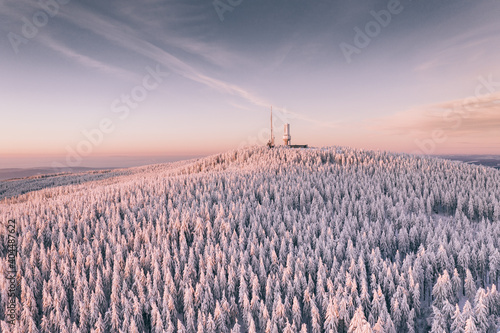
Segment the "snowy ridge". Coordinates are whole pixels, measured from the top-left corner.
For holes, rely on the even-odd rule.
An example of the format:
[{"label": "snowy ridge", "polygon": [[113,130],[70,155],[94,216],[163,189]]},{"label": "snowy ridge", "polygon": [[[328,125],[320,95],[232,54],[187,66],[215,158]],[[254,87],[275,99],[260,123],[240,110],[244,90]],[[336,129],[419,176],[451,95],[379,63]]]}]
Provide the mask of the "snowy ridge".
[{"label": "snowy ridge", "polygon": [[[196,160],[134,168],[93,175],[73,175],[57,184],[17,196],[9,183],[2,184],[5,198],[0,204],[1,221],[15,218],[19,230],[17,267],[21,286],[18,302],[21,316],[14,328],[5,322],[7,280],[0,274],[0,329],[4,332],[326,332],[496,332],[500,327],[500,197],[500,172],[495,169],[433,158],[331,147],[318,149],[256,148],[237,150]],[[6,268],[6,247],[4,241],[0,246],[0,267]],[[29,191],[33,183],[16,183]],[[6,229],[0,228],[0,235],[6,239]]]}]

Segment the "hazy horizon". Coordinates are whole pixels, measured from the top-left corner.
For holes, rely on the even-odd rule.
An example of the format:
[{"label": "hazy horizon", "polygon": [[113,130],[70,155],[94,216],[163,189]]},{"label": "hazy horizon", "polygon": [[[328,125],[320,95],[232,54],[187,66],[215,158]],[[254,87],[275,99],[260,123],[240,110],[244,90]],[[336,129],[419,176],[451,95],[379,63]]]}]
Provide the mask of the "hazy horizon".
[{"label": "hazy horizon", "polygon": [[[39,169],[39,168],[56,170],[61,169],[63,164],[65,169],[76,169],[80,168],[101,169],[125,168],[142,166],[154,164],[167,163],[180,161],[201,158],[226,152],[224,151],[205,154],[183,155],[147,156],[128,156],[124,155],[110,156],[93,156],[84,158],[81,163],[74,166],[69,166],[66,160],[67,155],[51,156],[36,156],[8,157],[0,162],[0,170],[13,169]],[[457,160],[467,160],[471,158],[491,158],[500,159],[500,154],[434,154],[430,156],[453,159],[455,157],[461,157]],[[55,162],[59,167],[54,164]]]},{"label": "hazy horizon", "polygon": [[[159,156],[134,156],[119,155],[115,156],[94,156],[83,159],[81,163],[72,167],[97,168],[123,168],[141,166],[151,164],[166,163],[203,157],[208,155],[181,155]],[[66,162],[66,155],[60,155],[58,156],[39,156],[35,157],[31,156],[13,157],[8,158],[0,163],[0,169],[19,168],[19,169],[40,168],[50,168],[55,166],[54,163],[66,164],[67,168],[73,168]]]}]

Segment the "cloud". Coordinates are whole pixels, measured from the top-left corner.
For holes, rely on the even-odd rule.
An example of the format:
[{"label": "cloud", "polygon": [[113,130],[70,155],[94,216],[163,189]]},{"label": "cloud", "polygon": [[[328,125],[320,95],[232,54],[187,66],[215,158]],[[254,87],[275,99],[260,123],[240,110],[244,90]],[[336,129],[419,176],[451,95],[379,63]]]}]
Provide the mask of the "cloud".
[{"label": "cloud", "polygon": [[444,131],[447,137],[464,138],[500,137],[500,92],[496,92],[482,97],[472,97],[435,104],[412,109],[389,116],[370,120],[368,127],[376,130],[385,132],[396,135],[418,137],[424,137],[436,130]]},{"label": "cloud", "polygon": [[206,61],[217,66],[226,68],[235,66],[235,65],[244,63],[245,61],[234,54],[235,53],[228,52],[219,46],[215,45],[211,45],[203,42],[190,39],[173,36],[165,37],[164,42],[179,48],[188,53],[201,57]]},{"label": "cloud", "polygon": [[[82,7],[74,6],[70,8],[64,8],[61,12],[61,16],[65,18],[68,22],[72,23],[83,29],[88,30],[129,51],[131,51],[165,66],[175,73],[179,75],[204,85],[223,93],[238,97],[250,103],[260,107],[267,108],[272,104],[270,102],[254,94],[239,86],[210,76],[205,74],[194,66],[180,59],[169,52],[144,39],[138,32],[127,25],[107,17],[105,18]],[[282,107],[276,107],[275,110],[282,113],[283,117],[290,118],[301,119],[315,124],[319,126],[334,127],[333,123],[325,123],[296,112],[290,111]],[[203,52],[203,44],[193,44],[200,52]]]},{"label": "cloud", "polygon": [[[139,17],[147,12],[139,8],[135,11],[125,10],[126,14],[110,17],[91,10],[88,6],[73,1],[68,4],[59,8],[56,18],[85,31],[91,32],[118,47],[146,58],[167,67],[171,72],[211,88],[221,93],[240,98],[248,103],[267,109],[273,103],[240,86],[217,78],[207,74],[198,68],[194,61],[189,62],[174,55],[173,50],[186,52],[214,65],[230,67],[235,64],[244,63],[246,60],[228,51],[195,39],[182,37],[172,33],[169,29],[161,25],[160,21],[152,15],[150,20]],[[96,69],[114,76],[133,81],[137,74],[116,66],[112,63],[105,63],[66,44],[62,43],[49,35],[50,30],[45,30],[36,37],[38,42],[85,67]],[[285,120],[291,118],[304,120],[319,126],[334,127],[333,123],[325,123],[300,113],[291,111],[283,107],[275,107],[278,116]],[[0,11],[12,13],[14,9],[18,16],[28,15],[39,8],[33,0],[19,0],[16,5],[5,8],[0,7]],[[134,26],[144,21],[149,23],[145,26]],[[174,12],[169,14],[175,17],[176,8],[172,8]]]},{"label": "cloud", "polygon": [[422,62],[413,69],[417,72],[422,72],[445,66],[454,65],[459,66],[463,63],[465,58],[469,61],[477,61],[483,58],[485,54],[490,51],[496,55],[496,46],[500,40],[499,36],[500,28],[497,24],[485,26],[459,34],[449,39],[440,41],[432,47],[433,51],[433,57]]},{"label": "cloud", "polygon": [[62,55],[71,59],[86,67],[96,69],[101,71],[127,80],[133,82],[135,82],[141,78],[138,75],[130,71],[108,64],[102,62],[77,52],[71,49],[59,42],[46,35],[39,37],[41,43]]},{"label": "cloud", "polygon": [[[127,25],[133,25],[140,26],[142,30],[153,33],[155,40],[170,47],[174,47],[208,63],[224,68],[230,68],[245,63],[246,59],[237,55],[235,52],[228,50],[212,41],[208,43],[204,41],[182,36],[189,34],[189,30],[194,28],[206,31],[211,28],[204,29],[199,26],[207,27],[206,21],[216,14],[211,2],[203,5],[194,5],[181,2],[170,2],[167,7],[164,1],[154,0],[149,0],[149,3],[143,3],[138,6],[136,2],[130,2],[122,1],[119,7],[114,10],[119,14],[121,21],[126,22]],[[179,25],[188,26],[190,29],[179,29]],[[160,32],[168,31],[168,33],[157,33]],[[178,33],[178,31],[183,31],[183,33]],[[175,34],[172,32],[176,30]]]}]

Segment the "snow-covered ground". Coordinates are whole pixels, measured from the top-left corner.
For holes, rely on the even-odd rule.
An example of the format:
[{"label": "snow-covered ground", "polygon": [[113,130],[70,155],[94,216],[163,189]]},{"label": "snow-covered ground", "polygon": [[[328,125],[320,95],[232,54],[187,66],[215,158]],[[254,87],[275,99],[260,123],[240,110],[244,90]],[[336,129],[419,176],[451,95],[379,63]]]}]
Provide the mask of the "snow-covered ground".
[{"label": "snow-covered ground", "polygon": [[[0,326],[3,332],[284,332],[495,332],[500,328],[500,296],[498,292],[500,273],[500,170],[446,160],[335,147],[319,149],[255,148],[239,150],[196,160],[128,169],[0,182],[0,221],[16,219],[18,249],[17,266],[20,289],[17,301],[20,316],[15,327],[5,322],[8,282],[4,274],[0,274]],[[0,266],[4,272],[7,265],[7,245],[3,241],[0,245]],[[7,229],[0,228],[2,239],[7,239]]]}]

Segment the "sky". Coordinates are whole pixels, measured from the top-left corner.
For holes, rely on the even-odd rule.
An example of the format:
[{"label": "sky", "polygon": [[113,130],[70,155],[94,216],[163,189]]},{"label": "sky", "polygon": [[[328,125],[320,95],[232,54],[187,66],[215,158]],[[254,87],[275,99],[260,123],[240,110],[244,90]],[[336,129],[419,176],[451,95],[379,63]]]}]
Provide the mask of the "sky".
[{"label": "sky", "polygon": [[283,123],[290,123],[292,143],[314,146],[341,146],[422,154],[500,154],[500,0],[377,1],[275,0],[156,1],[0,0],[0,101],[0,167],[35,167],[120,166],[207,155],[249,145],[265,145],[270,136],[269,113],[273,105],[275,142],[282,143]]}]

